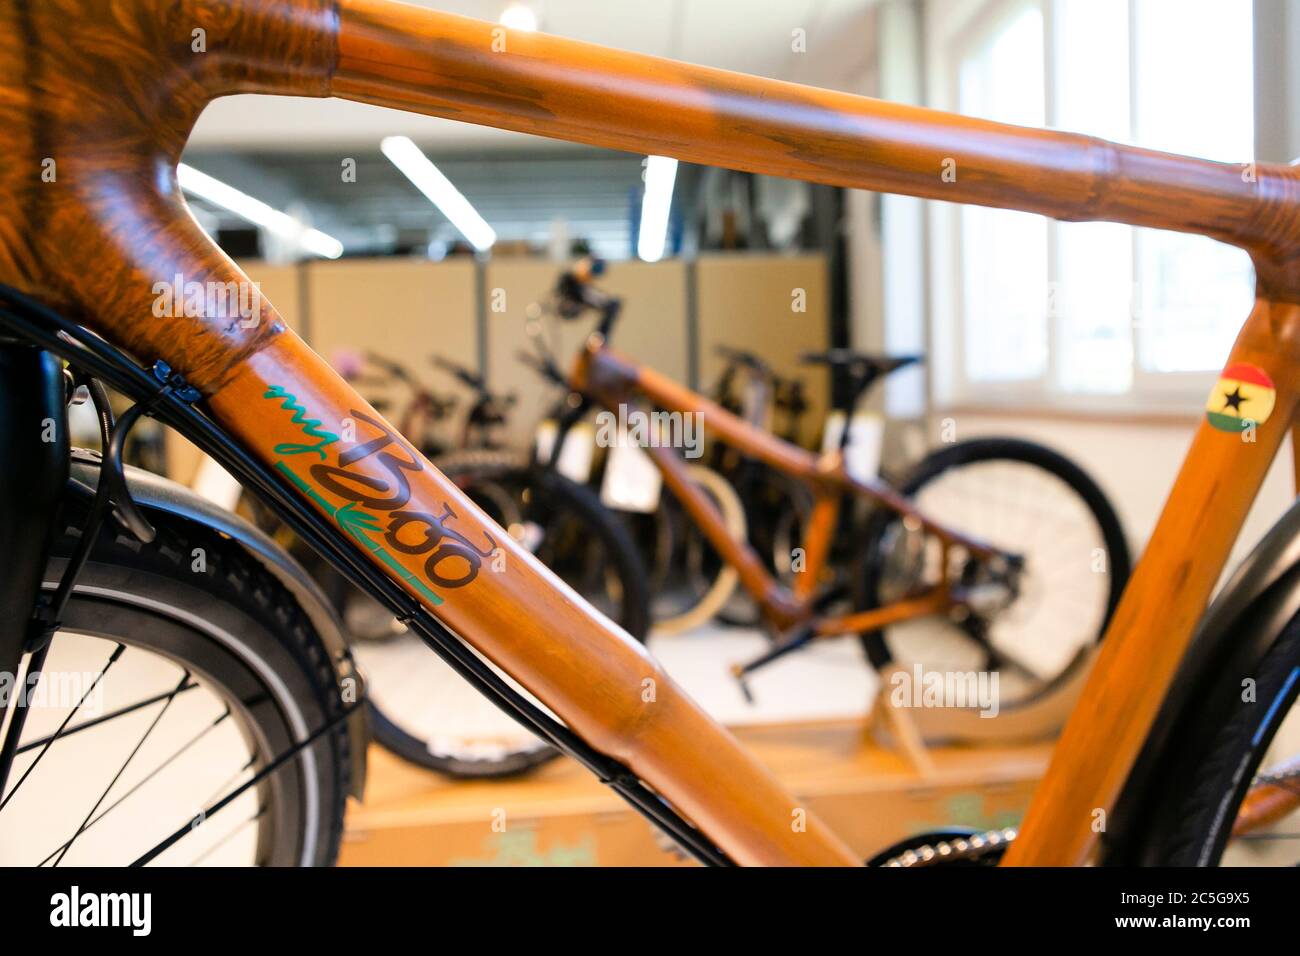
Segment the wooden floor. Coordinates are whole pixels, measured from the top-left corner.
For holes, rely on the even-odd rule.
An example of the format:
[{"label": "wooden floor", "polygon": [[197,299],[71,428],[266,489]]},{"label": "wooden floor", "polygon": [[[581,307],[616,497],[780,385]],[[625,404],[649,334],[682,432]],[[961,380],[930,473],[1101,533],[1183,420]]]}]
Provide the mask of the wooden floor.
[{"label": "wooden floor", "polygon": [[[503,782],[455,782],[411,766],[378,747],[371,747],[366,801],[349,807],[341,865],[575,865],[654,866],[690,865],[668,849],[667,841],[616,796],[575,763],[561,759],[525,778]],[[1051,745],[952,747],[932,751],[937,770],[923,781],[899,756],[868,741],[860,720],[738,728],[734,733],[795,793],[842,835],[864,858],[903,836],[948,824],[990,829],[1017,823],[1047,762]]]}]

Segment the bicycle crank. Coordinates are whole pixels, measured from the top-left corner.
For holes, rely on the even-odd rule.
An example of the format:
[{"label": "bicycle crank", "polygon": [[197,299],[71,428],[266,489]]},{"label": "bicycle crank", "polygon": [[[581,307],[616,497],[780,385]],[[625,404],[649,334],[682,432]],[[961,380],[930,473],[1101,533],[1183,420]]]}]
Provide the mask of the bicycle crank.
[{"label": "bicycle crank", "polygon": [[778,641],[764,653],[747,663],[732,665],[731,672],[738,682],[742,693],[748,703],[754,703],[754,699],[746,678],[755,671],[808,644],[817,636],[814,628],[805,624],[783,639]]}]

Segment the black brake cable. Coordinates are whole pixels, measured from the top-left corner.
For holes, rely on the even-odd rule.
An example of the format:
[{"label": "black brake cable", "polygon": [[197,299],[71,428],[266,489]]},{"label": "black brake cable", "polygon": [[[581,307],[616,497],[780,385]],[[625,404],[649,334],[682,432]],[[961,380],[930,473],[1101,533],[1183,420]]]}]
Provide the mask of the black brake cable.
[{"label": "black brake cable", "polygon": [[[73,552],[69,559],[52,598],[38,609],[41,627],[29,651],[45,646],[54,632],[58,630],[61,618],[69,600],[76,580],[84,566],[97,539],[111,501],[111,486],[101,468],[90,511]],[[74,370],[74,384],[87,386],[97,416],[103,449],[108,449],[115,427],[115,421],[107,392],[99,380]]]}]

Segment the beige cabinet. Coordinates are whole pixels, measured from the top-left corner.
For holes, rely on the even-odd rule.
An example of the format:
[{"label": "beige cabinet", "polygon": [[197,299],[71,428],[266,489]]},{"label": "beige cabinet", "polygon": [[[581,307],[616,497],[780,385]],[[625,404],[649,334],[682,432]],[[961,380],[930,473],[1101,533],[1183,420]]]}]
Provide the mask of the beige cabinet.
[{"label": "beige cabinet", "polygon": [[[435,430],[435,437],[454,444],[471,398],[471,392],[429,362],[434,353],[477,370],[482,346],[491,387],[518,396],[509,430],[500,436],[511,446],[528,447],[536,424],[561,394],[519,361],[518,352],[533,349],[524,327],[529,304],[546,301],[563,267],[533,258],[497,257],[481,267],[472,260],[361,259],[286,265],[246,262],[240,264],[283,317],[320,355],[333,362],[342,350],[375,352],[404,364],[438,395],[455,395],[460,403],[451,419]],[[827,267],[822,255],[705,254],[692,264],[680,260],[612,262],[599,284],[625,303],[613,337],[614,348],[678,381],[689,384],[693,358],[702,388],[708,390],[722,368],[716,345],[743,347],[758,353],[782,373],[803,375],[813,411],[806,417],[807,439],[814,438],[825,410],[828,386],[826,372],[798,365],[799,352],[827,347],[829,332]],[[544,323],[549,345],[566,371],[595,321],[590,317],[569,322],[548,318]],[[410,394],[403,386],[364,384],[360,390],[369,399],[383,403],[385,414],[399,425]],[[197,452],[177,440],[169,445],[172,476],[188,482],[197,463]]]},{"label": "beige cabinet", "polygon": [[826,371],[801,365],[798,360],[802,352],[827,349],[829,342],[829,289],[826,259],[821,255],[702,254],[696,264],[696,302],[698,355],[701,390],[710,390],[725,364],[716,354],[717,345],[748,349],[765,359],[778,373],[803,377],[811,409],[804,418],[805,442],[817,438],[828,405],[829,381]]},{"label": "beige cabinet", "polygon": [[[411,259],[362,259],[313,262],[303,268],[307,284],[305,300],[310,315],[305,333],[309,344],[328,361],[335,362],[341,351],[373,352],[406,366],[428,389],[441,396],[456,395],[460,403],[452,418],[436,431],[444,442],[454,439],[472,392],[430,362],[435,353],[477,371],[479,364],[478,346],[477,267],[473,260],[459,259],[435,263]],[[384,415],[398,424],[411,392],[405,388],[391,383],[383,387],[367,384],[360,389],[366,398],[384,403]]]}]

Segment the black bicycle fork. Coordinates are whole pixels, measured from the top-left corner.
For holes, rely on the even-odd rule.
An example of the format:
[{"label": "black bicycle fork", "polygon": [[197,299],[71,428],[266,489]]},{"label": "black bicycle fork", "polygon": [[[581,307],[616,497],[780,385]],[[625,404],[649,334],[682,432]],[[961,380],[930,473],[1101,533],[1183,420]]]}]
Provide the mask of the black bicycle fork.
[{"label": "black bicycle fork", "polygon": [[[24,688],[17,683],[24,653],[37,647],[43,635],[37,609],[50,548],[57,534],[58,511],[68,477],[69,449],[65,377],[61,362],[46,351],[11,340],[0,340],[0,565],[4,570],[0,575],[0,671],[11,690],[0,709],[0,727],[6,718],[10,723],[0,751],[0,792],[2,796],[26,713]],[[39,669],[40,662],[34,654],[30,669]]]}]

